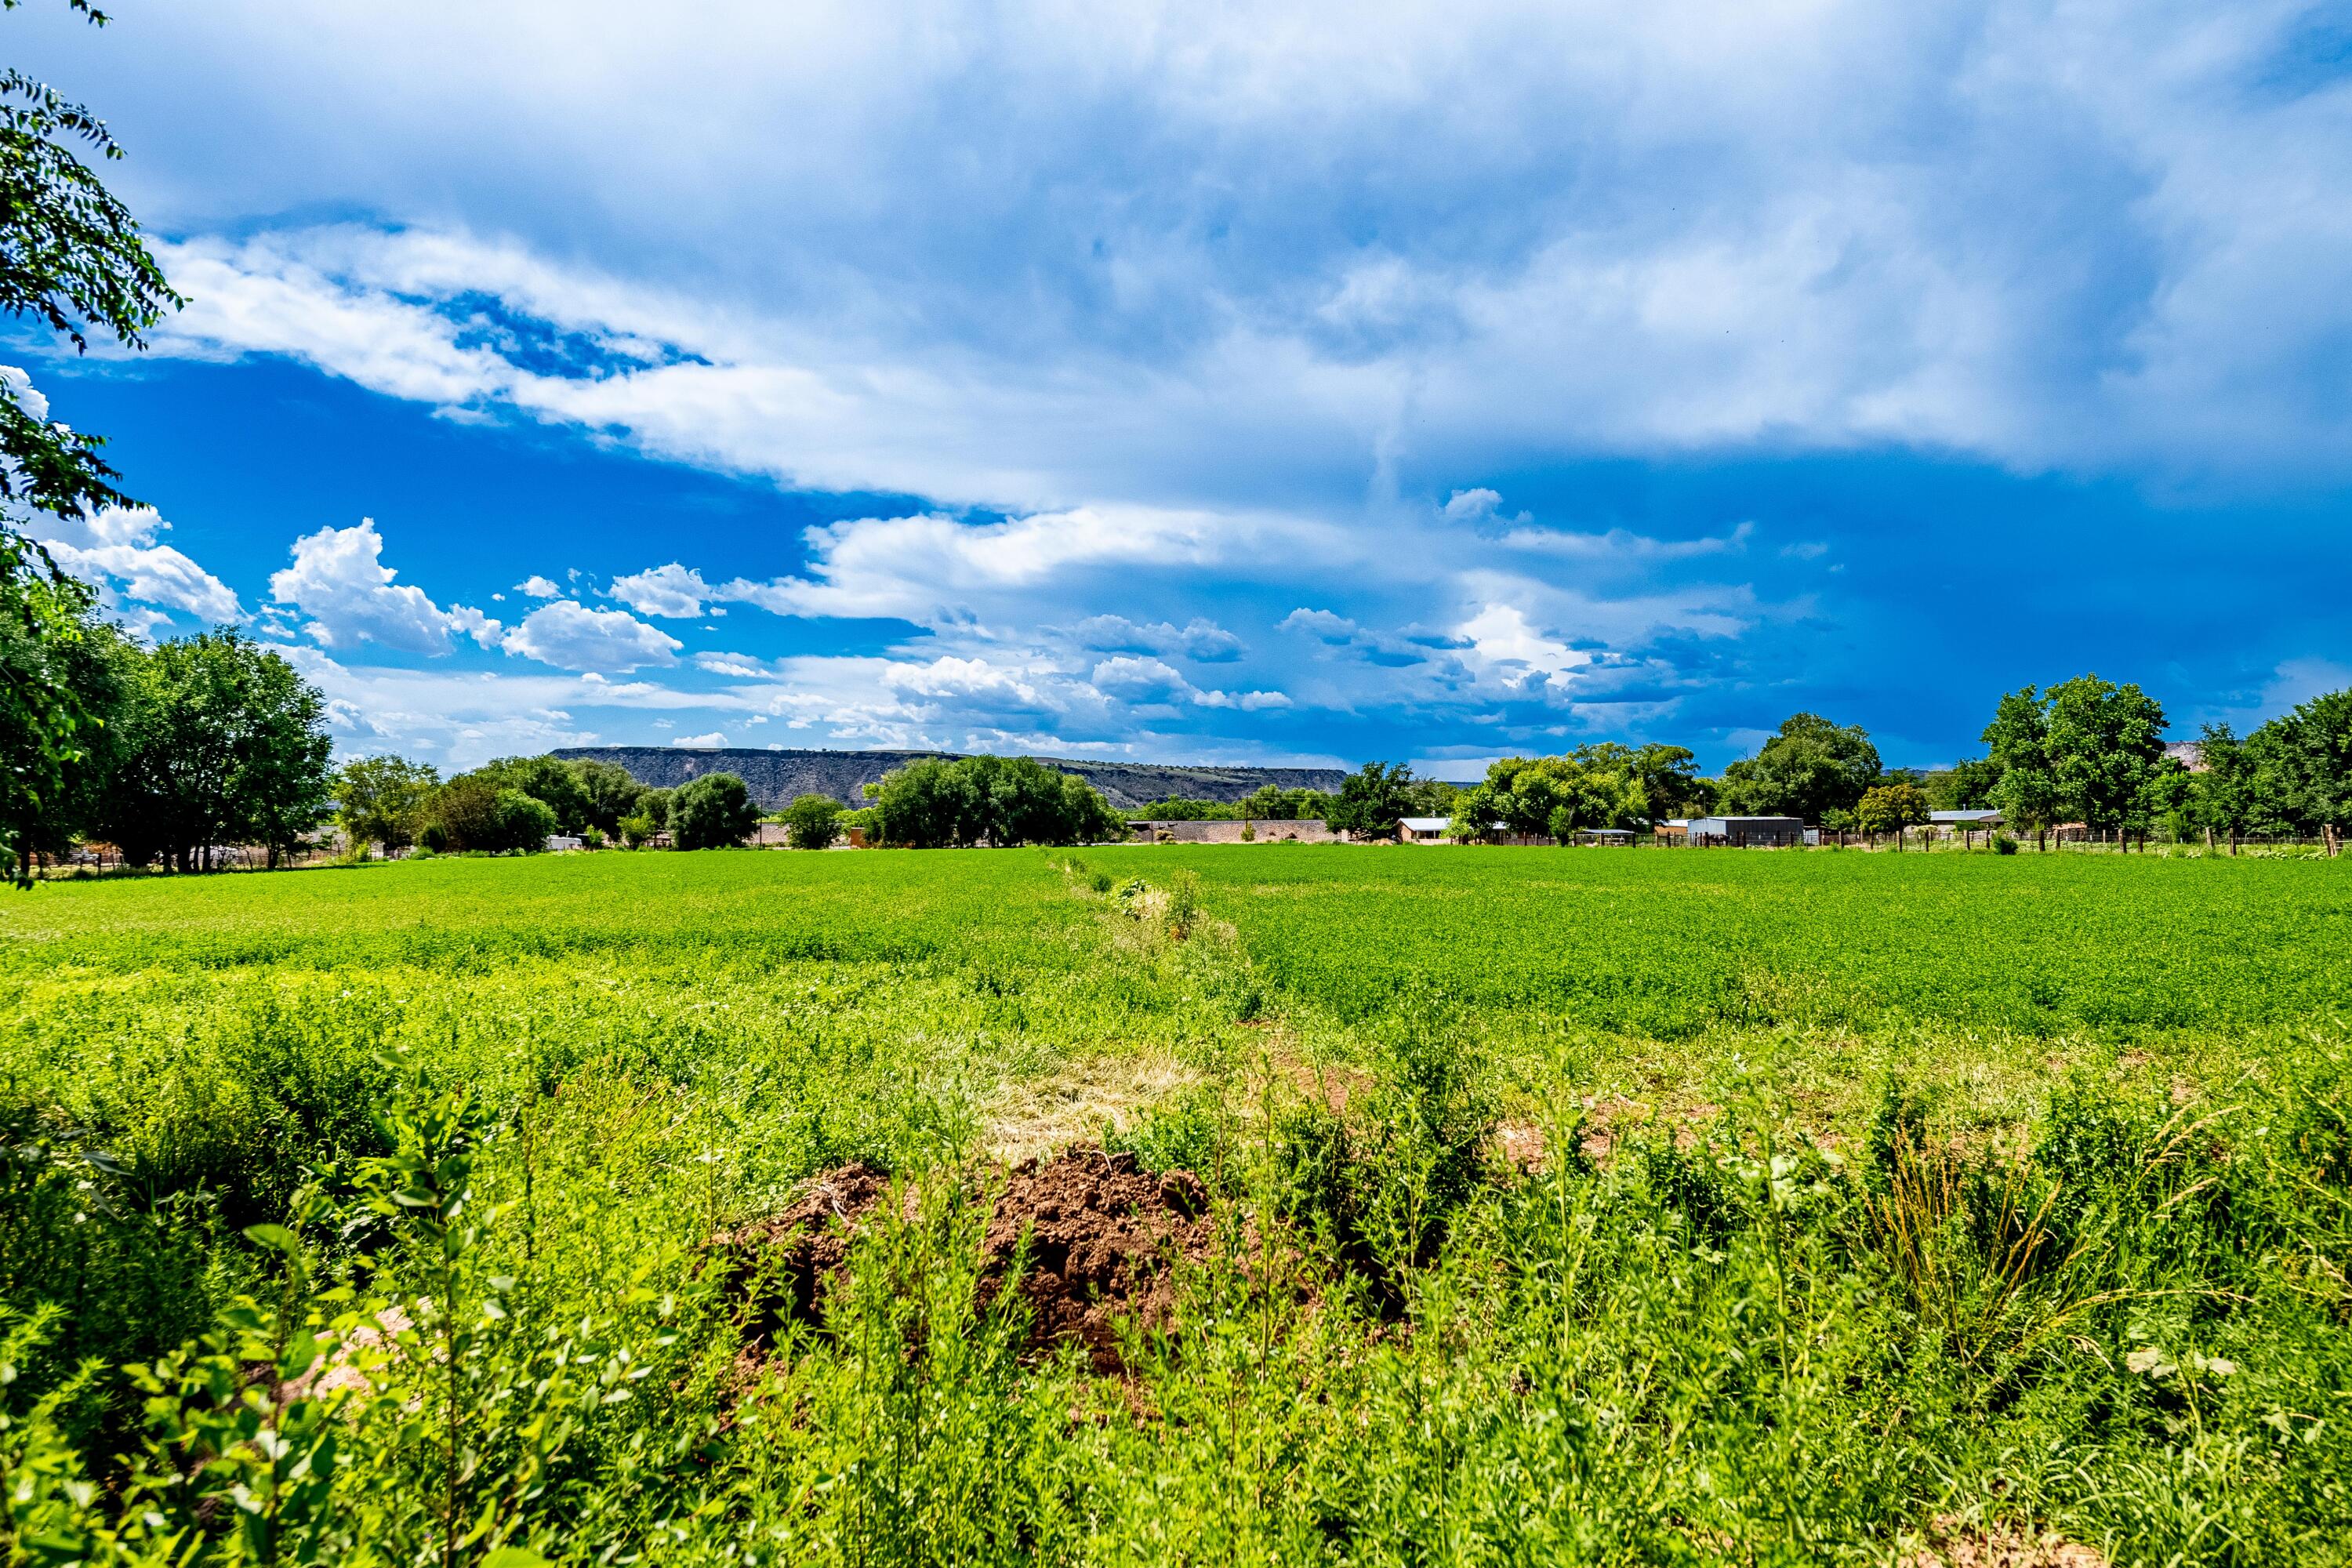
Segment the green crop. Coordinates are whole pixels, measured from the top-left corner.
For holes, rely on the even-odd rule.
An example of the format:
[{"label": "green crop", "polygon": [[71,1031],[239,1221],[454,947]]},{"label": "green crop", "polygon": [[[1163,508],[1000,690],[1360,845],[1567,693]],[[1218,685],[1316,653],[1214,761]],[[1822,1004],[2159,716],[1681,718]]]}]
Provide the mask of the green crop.
[{"label": "green crop", "polygon": [[[2352,1557],[2352,883],[2333,862],[1265,847],[800,855],[746,852],[468,859],[199,879],[48,884],[0,910],[0,1559],[21,1563],[1872,1563],[2064,1539],[2120,1563],[2332,1563]],[[1208,1181],[1217,1244],[1180,1267],[1172,1317],[1128,1328],[1118,1375],[1032,1340],[1021,1297],[979,1287],[997,1156],[1087,1138]],[[858,1161],[897,1179],[809,1316],[761,1330],[710,1239],[787,1205],[812,1175]]]}]

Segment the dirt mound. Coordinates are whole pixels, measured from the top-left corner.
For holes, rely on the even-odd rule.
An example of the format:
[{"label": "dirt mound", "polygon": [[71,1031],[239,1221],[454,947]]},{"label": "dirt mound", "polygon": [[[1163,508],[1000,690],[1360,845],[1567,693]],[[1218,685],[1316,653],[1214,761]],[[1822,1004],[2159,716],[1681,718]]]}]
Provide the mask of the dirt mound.
[{"label": "dirt mound", "polygon": [[755,1296],[746,1330],[752,1341],[765,1342],[785,1321],[811,1320],[823,1282],[845,1261],[851,1235],[888,1193],[889,1177],[861,1162],[814,1177],[802,1197],[785,1210],[716,1237],[709,1248],[722,1258],[729,1292]]},{"label": "dirt mound", "polygon": [[[1166,1325],[1176,1303],[1172,1271],[1179,1260],[1205,1260],[1218,1243],[1206,1189],[1191,1172],[1147,1173],[1129,1155],[1082,1145],[1050,1158],[1031,1159],[1004,1172],[982,1244],[980,1296],[986,1302],[1003,1288],[1028,1237],[1027,1263],[1016,1287],[1033,1311],[1031,1343],[1038,1349],[1068,1338],[1084,1343],[1097,1372],[1119,1370],[1116,1322],[1129,1316],[1153,1327]],[[888,1177],[861,1163],[816,1177],[802,1198],[781,1213],[714,1238],[713,1250],[723,1258],[730,1288],[753,1297],[744,1329],[754,1342],[764,1342],[786,1322],[814,1321],[824,1280],[845,1263],[852,1237],[889,1193]]]},{"label": "dirt mound", "polygon": [[1131,1155],[1083,1146],[1045,1160],[1033,1159],[1010,1170],[983,1242],[983,1291],[992,1295],[1014,1263],[1024,1232],[1029,1237],[1029,1260],[1017,1286],[1034,1310],[1033,1340],[1039,1344],[1071,1337],[1086,1343],[1097,1372],[1119,1366],[1115,1323],[1121,1317],[1135,1317],[1150,1328],[1166,1326],[1175,1305],[1172,1268],[1177,1260],[1202,1261],[1210,1257],[1217,1241],[1205,1188],[1192,1172],[1145,1173]]}]

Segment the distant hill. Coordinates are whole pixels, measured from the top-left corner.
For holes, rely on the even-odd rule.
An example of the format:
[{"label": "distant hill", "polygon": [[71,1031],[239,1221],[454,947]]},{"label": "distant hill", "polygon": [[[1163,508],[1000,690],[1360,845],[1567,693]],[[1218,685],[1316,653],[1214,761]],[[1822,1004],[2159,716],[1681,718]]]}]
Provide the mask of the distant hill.
[{"label": "distant hill", "polygon": [[[956,753],[890,751],[701,749],[644,747],[590,747],[558,750],[554,756],[617,763],[642,784],[670,788],[708,773],[733,773],[743,779],[755,800],[765,809],[775,809],[802,794],[822,794],[852,805],[863,804],[862,785],[880,780],[888,772],[926,757],[955,757]],[[1040,758],[1046,766],[1084,778],[1100,791],[1114,809],[1127,811],[1171,796],[1226,802],[1238,800],[1268,784],[1336,792],[1346,775],[1339,769],[1238,766],[1195,766]]]}]

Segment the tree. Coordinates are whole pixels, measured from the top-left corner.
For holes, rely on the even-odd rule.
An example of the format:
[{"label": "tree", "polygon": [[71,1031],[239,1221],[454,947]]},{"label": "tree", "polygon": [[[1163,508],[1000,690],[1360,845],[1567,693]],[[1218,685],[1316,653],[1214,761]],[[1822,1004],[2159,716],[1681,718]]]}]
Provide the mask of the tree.
[{"label": "tree", "polygon": [[829,847],[840,835],[839,818],[843,808],[832,797],[818,794],[804,794],[794,798],[782,813],[791,847],[797,849],[823,850]]},{"label": "tree", "polygon": [[439,788],[431,805],[431,837],[439,838],[444,847],[466,853],[535,852],[543,849],[547,838],[562,829],[553,809],[536,796],[500,783],[498,773],[487,768],[452,778]]},{"label": "tree", "polygon": [[1642,788],[1652,821],[1702,813],[1711,803],[1709,789],[1698,773],[1695,752],[1685,747],[1653,743],[1642,746],[1633,755],[1633,774]]},{"label": "tree", "polygon": [[632,849],[638,848],[653,837],[657,828],[652,818],[640,812],[620,819],[618,831],[626,847]]},{"label": "tree", "polygon": [[245,673],[236,767],[232,777],[231,813],[247,836],[264,844],[272,868],[326,821],[331,810],[331,741],[325,731],[324,697],[279,656],[244,642],[239,656]]},{"label": "tree", "polygon": [[2352,688],[2317,697],[2259,728],[2245,742],[2254,761],[2263,809],[2292,831],[2326,835],[2333,853],[2347,822],[2352,820]]},{"label": "tree", "polygon": [[2047,753],[2060,806],[2093,828],[2145,831],[2149,784],[2166,760],[2162,735],[2167,723],[2161,707],[2136,685],[2116,685],[2088,673],[2049,688],[2044,696]]},{"label": "tree", "polygon": [[1565,842],[1582,829],[1647,826],[1650,800],[1639,776],[1640,755],[1623,745],[1602,743],[1580,747],[1564,756],[1503,759],[1490,765],[1485,781],[1462,795],[1454,815],[1454,836],[1484,842],[1501,835],[1554,837]]},{"label": "tree", "polygon": [[[32,620],[0,614],[0,872],[28,887],[35,855],[57,855],[98,830],[123,748],[122,711],[141,651],[98,615],[92,595],[79,582],[42,578],[27,584],[13,608]],[[59,712],[45,695],[58,690],[70,694],[74,704],[72,728],[55,728]]]},{"label": "tree", "polygon": [[1906,827],[1926,823],[1929,819],[1927,797],[1917,785],[1906,780],[1873,787],[1864,793],[1853,812],[1855,829],[1867,834],[1898,832]]},{"label": "tree", "polygon": [[1395,837],[1402,817],[1412,814],[1411,787],[1415,781],[1409,766],[1402,763],[1368,763],[1344,781],[1340,792],[1325,814],[1326,824],[1334,832],[1366,840]]},{"label": "tree", "polygon": [[2005,826],[2018,830],[2033,829],[2038,842],[2046,845],[2047,829],[2059,820],[2060,789],[2050,758],[2048,727],[2044,703],[2036,688],[2030,685],[2000,698],[1993,718],[1980,736],[1990,748],[1988,761],[2000,773],[1990,794],[1990,803],[2002,812]]},{"label": "tree", "polygon": [[425,824],[440,775],[433,766],[389,754],[358,758],[345,763],[337,774],[334,787],[340,822],[352,843],[375,842],[386,854],[415,841]]},{"label": "tree", "polygon": [[641,794],[636,804],[636,813],[651,824],[653,832],[667,831],[671,825],[671,805],[677,791],[667,787],[649,787]]},{"label": "tree", "polygon": [[621,819],[635,813],[646,788],[620,765],[593,759],[576,759],[565,763],[582,791],[583,826],[593,826],[608,835],[616,831]]},{"label": "tree", "polygon": [[495,797],[497,815],[497,847],[520,853],[538,853],[545,848],[548,838],[561,831],[562,825],[552,807],[537,796],[515,788],[498,788]]},{"label": "tree", "polygon": [[921,848],[970,845],[978,836],[966,837],[967,826],[976,818],[967,773],[947,759],[924,759],[887,773],[871,791],[879,842]]},{"label": "tree", "polygon": [[1866,731],[1857,726],[1841,726],[1812,713],[1799,713],[1788,719],[1753,758],[1733,763],[1724,771],[1722,809],[1742,815],[1788,816],[1819,823],[1828,811],[1853,811],[1882,773],[1881,758]]},{"label": "tree", "polygon": [[161,644],[138,662],[123,710],[123,752],[109,790],[103,828],[134,864],[162,853],[173,868],[184,871],[213,868],[215,846],[258,840],[277,858],[323,820],[329,808],[331,743],[324,730],[325,699],[280,656],[229,627]]},{"label": "tree", "polygon": [[2257,753],[2239,739],[2231,724],[2208,722],[2201,731],[2200,742],[2201,770],[2190,777],[2189,811],[2191,820],[2210,833],[2219,832],[2228,838],[2232,851],[2255,816],[2258,800]]},{"label": "tree", "polygon": [[1993,795],[2001,776],[2001,768],[1989,757],[1960,761],[1948,769],[1927,773],[1921,785],[1932,810],[1967,810],[1989,808],[1994,805]]},{"label": "tree", "polygon": [[493,780],[499,787],[515,789],[539,799],[550,807],[560,824],[559,831],[574,834],[592,822],[591,796],[574,765],[551,755],[497,759],[476,771]]},{"label": "tree", "polygon": [[[113,484],[120,476],[100,458],[103,438],[50,420],[48,402],[20,372],[0,372],[0,850],[20,882],[26,882],[35,837],[59,826],[54,816],[37,826],[69,790],[108,715],[90,689],[76,685],[66,670],[91,620],[89,591],[67,578],[18,522],[26,510],[70,518],[96,507],[135,504]],[[127,349],[143,349],[144,332],[181,302],[141,238],[138,225],[73,149],[77,141],[106,161],[122,155],[100,120],[13,68],[0,78],[0,310],[20,321],[31,318],[85,353],[91,331],[110,334]],[[68,0],[95,24],[103,20],[85,0]]]},{"label": "tree", "polygon": [[741,777],[727,772],[698,776],[677,788],[671,805],[672,829],[677,849],[699,849],[740,845],[756,827],[761,815]]},{"label": "tree", "polygon": [[1082,778],[1060,773],[1033,759],[976,756],[953,760],[926,759],[895,771],[871,788],[873,820],[880,842],[920,847],[1092,842],[1123,836],[1124,826],[1101,795]]}]

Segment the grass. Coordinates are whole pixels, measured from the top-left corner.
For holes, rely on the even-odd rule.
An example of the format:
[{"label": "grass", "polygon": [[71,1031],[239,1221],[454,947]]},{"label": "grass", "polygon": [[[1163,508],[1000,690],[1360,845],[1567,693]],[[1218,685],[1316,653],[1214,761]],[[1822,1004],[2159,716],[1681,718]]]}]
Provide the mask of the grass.
[{"label": "grass", "polygon": [[[0,906],[0,1466],[9,1561],[498,1562],[1885,1562],[1932,1544],[2064,1536],[2120,1563],[2345,1561],[2352,1536],[2351,876],[2321,861],[1161,847],[1060,852],[625,855],[419,863],[234,878],[54,884]],[[1088,1134],[1211,1180],[1231,1246],[1188,1275],[1173,1331],[1136,1338],[1124,1378],[1025,1350],[1017,1305],[973,1290],[990,1165]],[[862,1236],[823,1313],[754,1362],[702,1244],[852,1160],[898,1173],[913,1194]]]}]

